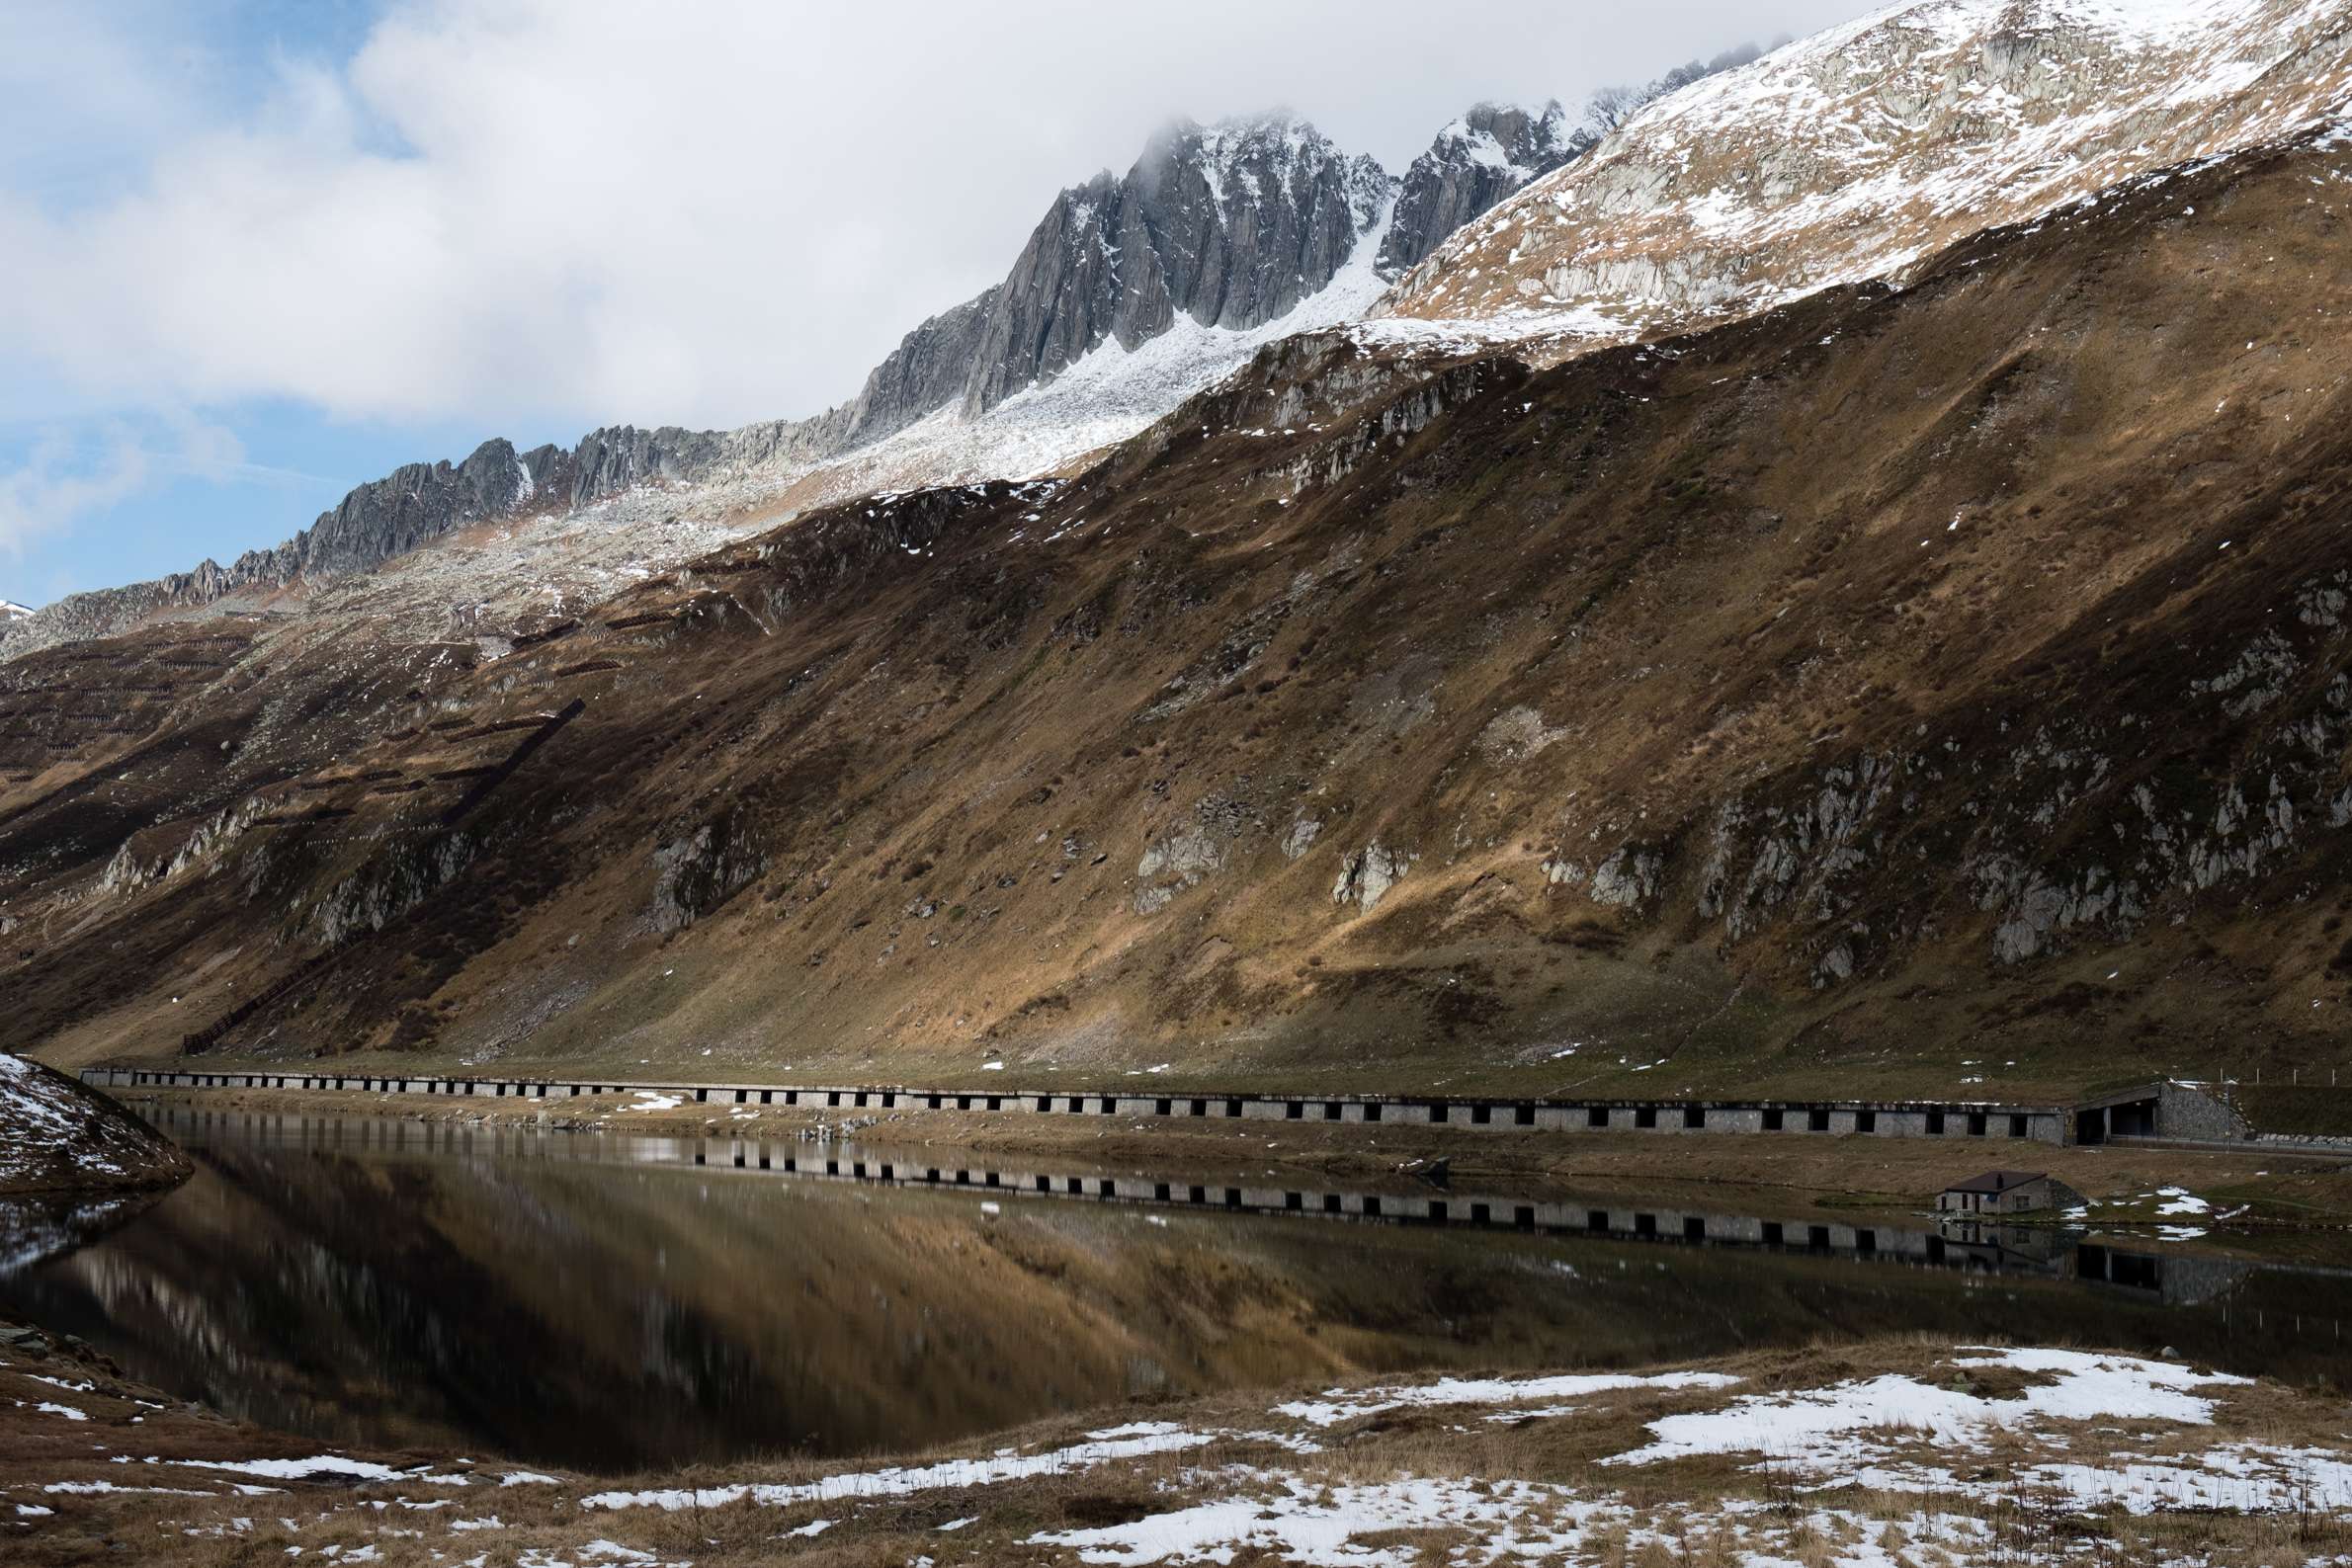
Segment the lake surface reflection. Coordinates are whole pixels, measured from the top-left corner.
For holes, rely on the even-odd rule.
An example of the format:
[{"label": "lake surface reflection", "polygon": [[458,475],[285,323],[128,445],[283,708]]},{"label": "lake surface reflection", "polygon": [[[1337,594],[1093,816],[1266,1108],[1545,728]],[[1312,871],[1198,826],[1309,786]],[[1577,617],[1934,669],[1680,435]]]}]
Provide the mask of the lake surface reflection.
[{"label": "lake surface reflection", "polygon": [[244,1418],[344,1444],[416,1444],[608,1471],[785,1450],[826,1456],[920,1446],[1104,1404],[1377,1373],[1614,1366],[1898,1331],[2177,1351],[2224,1367],[2352,1387],[2339,1314],[2351,1293],[2341,1271],[2274,1270],[2040,1235],[1935,1236],[1931,1227],[1779,1222],[1609,1199],[1525,1206],[1459,1196],[1386,1199],[1372,1223],[1363,1194],[1262,1192],[940,1151],[539,1132],[172,1109],[156,1119],[198,1157],[198,1175],[175,1194],[105,1216],[19,1212],[14,1271],[0,1274],[0,1310],[90,1339],[137,1377]]}]

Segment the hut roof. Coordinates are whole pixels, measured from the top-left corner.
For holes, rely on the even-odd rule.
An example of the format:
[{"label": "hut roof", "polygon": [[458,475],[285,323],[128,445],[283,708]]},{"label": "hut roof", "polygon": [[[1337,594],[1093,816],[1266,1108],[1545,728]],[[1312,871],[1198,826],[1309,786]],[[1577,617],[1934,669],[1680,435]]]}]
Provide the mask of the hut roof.
[{"label": "hut roof", "polygon": [[1948,1186],[1946,1192],[1971,1192],[1999,1194],[2019,1186],[2045,1179],[2047,1173],[1996,1170]]}]

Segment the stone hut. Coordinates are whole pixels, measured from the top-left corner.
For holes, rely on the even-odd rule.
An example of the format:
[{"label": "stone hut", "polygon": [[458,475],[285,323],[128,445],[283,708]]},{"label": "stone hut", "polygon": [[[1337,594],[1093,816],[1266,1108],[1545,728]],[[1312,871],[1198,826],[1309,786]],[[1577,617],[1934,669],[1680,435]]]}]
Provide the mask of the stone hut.
[{"label": "stone hut", "polygon": [[1994,1170],[1947,1187],[1937,1199],[1939,1212],[1972,1215],[2008,1215],[2081,1206],[2087,1201],[2081,1194],[2044,1173]]}]

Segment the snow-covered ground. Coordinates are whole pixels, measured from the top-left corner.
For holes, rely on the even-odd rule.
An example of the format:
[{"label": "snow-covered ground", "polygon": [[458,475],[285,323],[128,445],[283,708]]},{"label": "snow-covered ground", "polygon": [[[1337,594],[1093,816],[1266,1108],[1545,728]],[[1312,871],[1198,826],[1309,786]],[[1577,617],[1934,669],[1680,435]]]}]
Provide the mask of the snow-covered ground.
[{"label": "snow-covered ground", "polygon": [[[1989,1392],[1893,1373],[1817,1387],[1761,1392],[1648,1422],[1649,1442],[1601,1458],[1599,1466],[1623,1471],[1723,1455],[1826,1489],[1857,1484],[1882,1492],[1947,1493],[1963,1488],[1954,1467],[2004,1439],[2051,1444],[2017,1472],[2021,1487],[2070,1505],[2117,1504],[2134,1513],[2214,1506],[2255,1513],[2300,1507],[2352,1508],[2352,1452],[2233,1441],[2186,1454],[2088,1465],[2065,1459],[2065,1434],[2075,1423],[2124,1423],[2136,1430],[2212,1427],[2218,1396],[2254,1380],[2151,1359],[2060,1349],[1985,1347],[1955,1354],[1949,1363],[1961,1376],[2025,1373],[2025,1387]],[[1328,1429],[1406,1408],[1473,1419],[1524,1421],[1572,1416],[1578,1404],[1610,1392],[1711,1393],[1738,1386],[1740,1377],[1713,1371],[1472,1379],[1363,1388],[1272,1406],[1275,1428],[1244,1430],[1147,1422],[1090,1433],[1085,1443],[1032,1452],[840,1474],[805,1483],[592,1493],[582,1506],[609,1511],[708,1509],[745,1502],[778,1507],[966,1489],[1094,1469],[1121,1460],[1238,1443],[1273,1443],[1301,1456],[1323,1453]],[[1376,1562],[1379,1556],[1313,1554],[1338,1549],[1353,1535],[1439,1518],[1503,1531],[1480,1562],[1567,1547],[1563,1517],[1576,1527],[1627,1517],[1619,1495],[1504,1480],[1462,1483],[1419,1478],[1336,1492],[1267,1469],[1235,1468],[1230,1475],[1272,1495],[1177,1510],[1119,1527],[1038,1534],[1036,1541],[1083,1546],[1087,1562],[1212,1561],[1249,1546],[1307,1553],[1288,1561]],[[1544,1524],[1536,1538],[1513,1538],[1507,1529],[1540,1506]],[[1943,1454],[1946,1464],[1920,1463],[1920,1449]]]},{"label": "snow-covered ground", "polygon": [[188,1174],[187,1159],[167,1139],[71,1078],[19,1056],[0,1051],[0,1194],[50,1194],[49,1207],[19,1205],[0,1217],[0,1273],[18,1267],[102,1222],[112,1210],[102,1197],[171,1184]]},{"label": "snow-covered ground", "polygon": [[[2053,1349],[1983,1349],[1952,1358],[1959,1369],[2046,1378],[2005,1396],[1974,1393],[1891,1374],[1816,1388],[1753,1394],[1648,1423],[1652,1442],[1602,1460],[1603,1465],[1645,1468],[1709,1456],[1735,1455],[1761,1469],[1805,1478],[1814,1493],[1848,1487],[1920,1496],[1916,1507],[1848,1508],[1699,1496],[1665,1509],[1609,1489],[1516,1480],[1410,1476],[1334,1485],[1269,1467],[1236,1465],[1186,1480],[1228,1495],[1107,1526],[1034,1532],[1028,1543],[1069,1548],[1090,1564],[1228,1563],[1253,1550],[1290,1563],[1345,1568],[1420,1563],[1417,1547],[1382,1543],[1391,1532],[1448,1531],[1457,1541],[1447,1560],[1454,1563],[1583,1562],[1686,1559],[1695,1541],[1710,1544],[1720,1561],[1762,1567],[1801,1560],[1873,1565],[1911,1562],[1901,1548],[1931,1548],[1930,1561],[2010,1560],[1982,1511],[1952,1506],[1972,1490],[1957,1469],[1981,1460],[1996,1433],[2061,1443],[2065,1423],[2128,1423],[2136,1431],[2211,1425],[2216,1391],[2247,1387],[2252,1381],[2152,1360]],[[2235,1442],[2169,1458],[2036,1459],[2017,1468],[2006,1496],[2058,1509],[2316,1515],[2352,1508],[2352,1455],[2342,1450]],[[1722,1388],[1736,1377],[1668,1376],[1471,1380],[1354,1392],[1345,1403],[1298,1403],[1275,1410],[1319,1428],[1411,1405],[1476,1415],[1484,1408],[1634,1387]],[[1893,1456],[1921,1443],[1947,1452],[1943,1467]]]},{"label": "snow-covered ground", "polygon": [[2247,1385],[2248,1379],[2130,1357],[2097,1357],[2061,1349],[1990,1351],[1954,1358],[1959,1368],[2003,1368],[2049,1375],[2050,1382],[2027,1387],[2020,1396],[1995,1398],[1961,1387],[1931,1385],[1901,1374],[1792,1392],[1745,1396],[1721,1409],[1651,1422],[1652,1443],[1603,1461],[1615,1465],[1642,1465],[1703,1454],[1755,1453],[1775,1467],[1821,1475],[1842,1475],[1882,1457],[1889,1439],[1958,1448],[1999,1432],[2054,1422],[2128,1417],[2191,1425],[2211,1425],[2214,1403],[2193,1390],[2216,1385]]},{"label": "snow-covered ground", "polygon": [[129,1390],[0,1362],[0,1385],[27,1422],[85,1438],[5,1490],[20,1528],[97,1526],[105,1509],[168,1509],[185,1537],[235,1542],[258,1560],[552,1565],[796,1559],[900,1563],[1295,1564],[1318,1568],[1711,1563],[1730,1568],[1920,1568],[2049,1559],[2212,1568],[2215,1542],[2256,1549],[2226,1560],[2352,1563],[2307,1527],[2352,1510],[2352,1445],[2328,1402],[2168,1360],[2049,1348],[1928,1350],[1925,1346],[1825,1347],[1821,1359],[1860,1361],[1857,1373],[1809,1380],[1810,1357],[1752,1360],[1722,1370],[1470,1378],[1355,1386],[1264,1408],[1228,1403],[1217,1419],[1137,1421],[964,1457],[788,1472],[699,1485],[612,1487],[462,1459],[390,1463],[336,1454],[154,1456],[155,1427],[124,1442],[119,1412],[173,1419]]},{"label": "snow-covered ground", "polygon": [[579,616],[631,586],[774,526],[794,508],[782,497],[797,475],[789,471],[745,474],[700,485],[646,484],[571,511],[475,526],[366,572],[331,582],[311,592],[306,603],[313,617],[364,623],[378,637],[466,640],[480,633],[492,638],[484,652],[503,652],[501,634],[524,622]]},{"label": "snow-covered ground", "polygon": [[1117,1460],[1163,1454],[1209,1444],[1211,1437],[1165,1423],[1143,1423],[1090,1433],[1085,1443],[1029,1454],[1001,1453],[982,1459],[956,1459],[930,1465],[848,1472],[805,1483],[773,1485],[748,1484],[706,1488],[599,1492],[582,1499],[583,1508],[616,1511],[648,1507],[670,1512],[747,1502],[773,1507],[846,1500],[909,1496],[925,1492],[968,1489],[1091,1469]]},{"label": "snow-covered ground", "polygon": [[1578,1374],[1534,1378],[1468,1380],[1448,1377],[1429,1384],[1350,1390],[1333,1389],[1321,1400],[1293,1402],[1276,1406],[1274,1413],[1320,1428],[1399,1409],[1462,1405],[1508,1406],[1513,1417],[1530,1413],[1523,1408],[1532,1403],[1570,1401],[1602,1392],[1636,1389],[1724,1388],[1736,1384],[1740,1379],[1722,1373],[1679,1372],[1646,1376],[1636,1374]]}]

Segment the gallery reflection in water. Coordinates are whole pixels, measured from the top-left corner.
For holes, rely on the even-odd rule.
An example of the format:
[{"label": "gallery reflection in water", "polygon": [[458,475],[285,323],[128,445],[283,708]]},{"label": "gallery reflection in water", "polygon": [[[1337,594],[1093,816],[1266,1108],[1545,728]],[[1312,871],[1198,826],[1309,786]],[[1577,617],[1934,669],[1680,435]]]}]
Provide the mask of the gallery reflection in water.
[{"label": "gallery reflection in water", "polygon": [[1890,1330],[2160,1349],[2230,1366],[2346,1384],[2336,1272],[2283,1272],[2031,1229],[1778,1219],[1636,1202],[1263,1189],[984,1156],[726,1138],[650,1138],[178,1110],[163,1124],[199,1155],[194,1181],[126,1217],[24,1208],[0,1236],[21,1265],[0,1281],[0,1310],[91,1339],[135,1376],[241,1417],[350,1444],[430,1444],[606,1470],[785,1450],[830,1455],[925,1445],[1073,1410],[1202,1392],[1412,1371],[1630,1365]]}]

